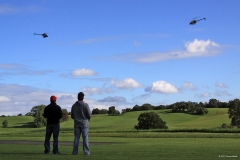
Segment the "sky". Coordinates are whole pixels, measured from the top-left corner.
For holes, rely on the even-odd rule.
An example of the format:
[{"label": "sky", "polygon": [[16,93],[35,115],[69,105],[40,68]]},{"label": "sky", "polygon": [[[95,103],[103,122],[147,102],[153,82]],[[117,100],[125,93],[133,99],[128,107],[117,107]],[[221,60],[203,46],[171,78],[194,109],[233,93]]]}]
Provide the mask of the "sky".
[{"label": "sky", "polygon": [[[104,109],[114,106],[119,111],[139,105],[149,103],[155,106],[172,104],[179,101],[207,102],[212,98],[225,102],[240,97],[240,54],[240,19],[239,0],[186,0],[182,1],[170,0],[64,0],[26,0],[22,1],[16,0],[1,0],[0,5],[1,34],[0,39],[0,115],[10,115],[26,114],[35,106],[43,104],[48,106],[50,96],[54,94],[57,98],[57,103],[63,109],[71,110],[72,104],[76,102],[78,92],[82,92],[86,95],[84,101],[89,104],[91,110],[95,108]],[[34,33],[40,34],[47,33],[48,37],[44,38],[40,35],[34,35]],[[194,19],[199,21],[194,25],[188,25]]]}]

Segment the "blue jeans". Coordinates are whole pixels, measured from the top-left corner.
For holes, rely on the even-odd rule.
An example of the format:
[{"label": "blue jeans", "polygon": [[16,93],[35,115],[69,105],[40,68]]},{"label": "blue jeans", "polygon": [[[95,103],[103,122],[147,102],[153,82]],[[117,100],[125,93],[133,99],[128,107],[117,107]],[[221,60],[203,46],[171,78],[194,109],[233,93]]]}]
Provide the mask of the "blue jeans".
[{"label": "blue jeans", "polygon": [[59,134],[60,126],[59,124],[47,124],[46,129],[45,140],[44,145],[45,149],[44,151],[45,153],[49,153],[50,151],[50,142],[51,136],[53,133],[53,140],[54,138],[53,145],[53,153],[55,154],[59,152],[58,147],[58,138]]},{"label": "blue jeans", "polygon": [[75,155],[73,154],[78,154],[78,153],[79,140],[81,135],[82,133],[83,143],[83,150],[85,155],[89,155],[90,153],[88,139],[88,133],[89,129],[87,124],[86,126],[82,127],[74,127],[74,138],[73,149],[72,154]]}]

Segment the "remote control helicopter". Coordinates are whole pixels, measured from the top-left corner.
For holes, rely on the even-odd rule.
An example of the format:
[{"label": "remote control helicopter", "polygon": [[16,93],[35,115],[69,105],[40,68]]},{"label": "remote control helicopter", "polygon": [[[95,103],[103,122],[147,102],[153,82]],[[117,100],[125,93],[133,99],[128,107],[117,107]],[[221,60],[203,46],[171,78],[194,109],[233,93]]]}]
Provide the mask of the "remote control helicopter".
[{"label": "remote control helicopter", "polygon": [[190,23],[190,25],[194,25],[198,22],[202,20],[206,20],[206,18],[201,18],[203,19],[197,19],[199,20],[193,19]]},{"label": "remote control helicopter", "polygon": [[47,38],[49,36],[45,33],[41,34],[34,33],[34,35],[40,35],[44,38]]}]

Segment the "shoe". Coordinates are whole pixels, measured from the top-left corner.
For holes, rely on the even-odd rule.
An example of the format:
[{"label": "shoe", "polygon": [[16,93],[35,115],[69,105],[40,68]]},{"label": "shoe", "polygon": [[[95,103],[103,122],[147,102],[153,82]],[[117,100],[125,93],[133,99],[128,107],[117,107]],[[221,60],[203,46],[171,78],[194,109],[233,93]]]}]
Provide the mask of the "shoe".
[{"label": "shoe", "polygon": [[49,152],[45,151],[44,152],[45,154],[49,154]]}]

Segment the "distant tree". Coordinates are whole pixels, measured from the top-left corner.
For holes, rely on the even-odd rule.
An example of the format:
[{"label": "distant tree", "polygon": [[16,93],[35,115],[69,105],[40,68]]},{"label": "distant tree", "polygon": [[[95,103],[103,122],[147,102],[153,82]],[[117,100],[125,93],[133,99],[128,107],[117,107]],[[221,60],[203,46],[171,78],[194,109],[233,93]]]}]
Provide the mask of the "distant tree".
[{"label": "distant tree", "polygon": [[101,109],[101,110],[97,108],[96,108],[92,110],[92,114],[108,114],[108,110],[106,109]]},{"label": "distant tree", "polygon": [[27,116],[34,116],[30,113],[32,112],[28,112],[24,115]]},{"label": "distant tree", "polygon": [[62,109],[62,115],[61,122],[65,122],[68,121],[69,117],[67,109]]},{"label": "distant tree", "polygon": [[160,106],[155,106],[154,110],[158,110],[165,109],[168,107],[165,105],[158,105]]},{"label": "distant tree", "polygon": [[228,102],[219,102],[218,106],[219,105],[218,107],[221,108],[228,108]]},{"label": "distant tree", "polygon": [[8,122],[9,121],[5,120],[2,122],[3,128],[7,128],[8,126]]},{"label": "distant tree", "polygon": [[4,115],[0,116],[3,117],[7,117]]},{"label": "distant tree", "polygon": [[47,121],[45,117],[43,116],[44,110],[46,106],[44,105],[37,105],[39,106],[35,106],[32,108],[30,113],[33,115],[34,119],[34,126],[38,128],[45,126],[46,126]]},{"label": "distant tree", "polygon": [[201,102],[196,106],[196,114],[199,115],[203,115],[207,113],[208,113],[208,111],[205,107],[204,108],[205,104]]},{"label": "distant tree", "polygon": [[120,115],[120,112],[119,111],[115,109],[115,106],[111,106],[110,108],[109,106],[108,115]]},{"label": "distant tree", "polygon": [[235,99],[230,101],[229,102],[229,107],[228,111],[229,115],[229,118],[231,118],[231,125],[240,127],[240,101],[239,99]]},{"label": "distant tree", "polygon": [[108,114],[108,110],[106,109],[101,109],[100,112],[100,114]]},{"label": "distant tree", "polygon": [[209,99],[209,101],[207,105],[208,108],[219,108],[219,100],[215,99]]},{"label": "distant tree", "polygon": [[144,130],[151,129],[167,129],[168,127],[166,126],[166,122],[161,119],[157,113],[153,112],[144,112],[146,113],[141,113],[138,118],[138,123],[134,128],[138,130],[140,129]]},{"label": "distant tree", "polygon": [[100,110],[97,108],[95,109],[93,109],[92,112],[93,116],[95,114],[100,114]]},{"label": "distant tree", "polygon": [[135,105],[132,109],[132,111],[140,111],[141,109],[142,108],[138,105]]},{"label": "distant tree", "polygon": [[150,105],[152,104],[146,103],[141,106],[141,110],[153,110],[154,108],[154,106]]},{"label": "distant tree", "polygon": [[123,115],[127,113],[126,110],[127,109],[122,109],[121,115],[122,114]]},{"label": "distant tree", "polygon": [[21,112],[19,115],[18,113],[18,116],[22,116]]},{"label": "distant tree", "polygon": [[126,112],[131,112],[133,110],[130,108],[126,108]]}]

